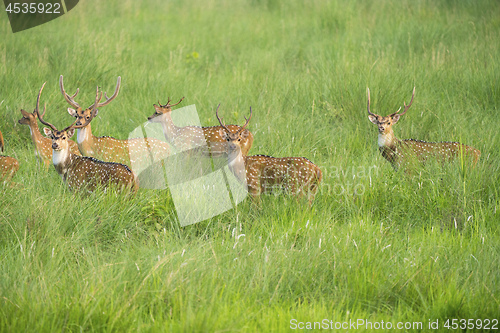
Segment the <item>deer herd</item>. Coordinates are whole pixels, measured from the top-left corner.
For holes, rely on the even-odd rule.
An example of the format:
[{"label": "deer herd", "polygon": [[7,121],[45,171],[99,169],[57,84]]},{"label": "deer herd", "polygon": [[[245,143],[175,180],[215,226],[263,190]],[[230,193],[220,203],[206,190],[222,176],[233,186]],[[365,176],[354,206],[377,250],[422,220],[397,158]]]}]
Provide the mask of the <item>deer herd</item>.
[{"label": "deer herd", "polygon": [[[40,113],[40,101],[45,82],[39,90],[34,111],[30,113],[21,109],[22,118],[18,122],[29,127],[32,140],[35,146],[35,154],[47,171],[51,160],[57,172],[70,189],[77,190],[95,191],[98,187],[105,189],[112,186],[125,191],[135,193],[140,186],[138,177],[130,167],[141,158],[152,158],[157,161],[170,156],[173,150],[184,150],[206,145],[210,153],[203,156],[208,157],[222,151],[227,155],[227,166],[236,179],[247,188],[249,195],[258,201],[261,194],[279,191],[300,197],[307,196],[311,205],[322,179],[322,172],[319,167],[305,157],[274,157],[263,155],[248,155],[254,139],[252,134],[247,128],[252,117],[252,108],[244,126],[226,125],[219,116],[219,106],[215,114],[220,125],[208,127],[188,126],[180,127],[175,124],[171,116],[172,108],[184,101],[184,96],[175,104],[171,104],[170,98],[164,106],[159,102],[154,105],[155,112],[148,118],[148,122],[160,124],[166,141],[153,138],[142,138],[122,140],[107,136],[96,137],[92,134],[91,123],[101,108],[111,103],[118,95],[122,79],[118,77],[115,90],[111,98],[97,88],[94,103],[84,109],[75,99],[79,92],[79,88],[72,96],[65,91],[62,74],[58,83],[64,99],[72,108],[68,108],[68,113],[75,118],[72,124],[61,130],[46,120],[46,106]],[[369,120],[378,127],[378,146],[383,157],[389,161],[395,170],[401,169],[408,170],[412,163],[424,163],[428,160],[449,161],[457,157],[462,158],[470,157],[475,166],[480,156],[480,151],[469,146],[455,142],[426,142],[412,139],[400,140],[394,134],[392,127],[408,110],[412,105],[415,93],[415,87],[409,104],[404,103],[403,113],[399,110],[384,117],[370,112],[370,92],[368,88],[368,103],[367,107]],[[0,182],[9,183],[19,168],[19,163],[14,157],[0,156]],[[4,152],[4,139],[0,131],[0,152]],[[47,127],[43,128],[44,136],[39,132],[38,121]],[[76,131],[76,143],[71,139]]]}]

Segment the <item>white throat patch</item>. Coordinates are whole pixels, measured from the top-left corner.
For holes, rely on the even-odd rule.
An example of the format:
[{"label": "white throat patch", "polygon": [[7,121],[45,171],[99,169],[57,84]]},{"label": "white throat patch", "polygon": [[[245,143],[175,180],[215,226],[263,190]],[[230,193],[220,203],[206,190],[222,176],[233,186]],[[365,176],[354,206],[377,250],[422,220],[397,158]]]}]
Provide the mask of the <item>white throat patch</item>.
[{"label": "white throat patch", "polygon": [[86,136],[86,128],[79,128],[81,129],[77,129],[77,142],[78,144],[82,144],[85,140]]},{"label": "white throat patch", "polygon": [[380,134],[379,132],[378,137],[378,145],[379,147],[383,147],[389,144],[390,144],[390,140],[388,136],[384,134]]},{"label": "white throat patch", "polygon": [[67,157],[68,153],[68,150],[66,149],[62,149],[64,150],[57,151],[53,150],[53,163],[54,165],[58,165],[65,161]]}]

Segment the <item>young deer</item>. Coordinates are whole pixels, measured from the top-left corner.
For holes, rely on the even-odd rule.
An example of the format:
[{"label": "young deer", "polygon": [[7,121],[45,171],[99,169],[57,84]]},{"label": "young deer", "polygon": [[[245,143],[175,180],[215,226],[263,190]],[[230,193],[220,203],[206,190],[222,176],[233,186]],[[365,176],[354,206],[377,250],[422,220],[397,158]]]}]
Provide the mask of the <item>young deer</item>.
[{"label": "young deer", "polygon": [[[19,164],[16,158],[5,156],[0,155],[0,182],[4,183],[4,184],[10,181],[14,175],[19,169]],[[4,152],[4,141],[3,136],[0,130],[0,152]]]},{"label": "young deer", "polygon": [[[20,111],[23,117],[17,121],[22,125],[28,125],[29,127],[32,140],[35,146],[35,154],[39,160],[43,162],[47,171],[51,163],[52,157],[52,140],[42,135],[39,130],[38,123],[38,118],[40,98],[43,89],[46,83],[44,83],[39,91],[38,95],[35,110],[31,113],[27,112],[22,109]],[[71,152],[76,155],[81,155],[77,145],[74,141],[70,140],[68,141]]]},{"label": "young deer", "polygon": [[474,165],[476,164],[480,156],[480,151],[472,147],[456,142],[427,142],[418,140],[410,139],[401,140],[395,137],[392,126],[399,121],[400,116],[404,115],[412,105],[415,93],[415,87],[410,102],[407,106],[404,102],[404,109],[403,113],[399,113],[400,109],[393,113],[384,117],[375,114],[370,111],[370,92],[368,88],[368,102],[367,107],[369,120],[374,124],[378,126],[379,131],[378,138],[379,149],[383,157],[389,161],[395,170],[402,166],[406,166],[413,161],[424,162],[429,158],[433,158],[442,161],[449,161],[459,156],[469,156],[473,158]]},{"label": "young deer", "polygon": [[[107,162],[115,162],[130,165],[136,163],[141,163],[135,159],[145,159],[149,158],[149,154],[146,148],[150,150],[152,157],[156,160],[160,160],[170,154],[170,147],[168,143],[152,138],[141,138],[125,140],[120,140],[109,136],[97,137],[92,134],[90,121],[98,114],[98,108],[108,105],[118,94],[122,78],[118,77],[116,89],[113,95],[109,97],[104,93],[106,100],[102,103],[98,100],[87,109],[83,109],[74,99],[79,92],[78,88],[74,95],[70,96],[64,91],[63,78],[61,74],[60,79],[60,89],[66,101],[77,109],[68,108],[69,114],[76,118],[77,132],[77,142],[80,152],[85,156],[91,156]],[[86,126],[79,126],[85,122]]]},{"label": "young deer", "polygon": [[[176,104],[170,104],[171,100],[169,98],[166,105],[162,105],[158,100],[158,105],[154,104],[155,112],[147,120],[152,123],[161,123],[164,135],[167,141],[175,147],[187,149],[202,145],[207,144],[210,150],[226,141],[220,134],[221,126],[201,127],[194,126],[178,127],[174,124],[171,115],[172,107],[182,102],[184,97]],[[241,142],[241,146],[242,154],[246,156],[252,145],[253,141],[253,136],[247,129],[243,129],[243,134],[244,138]],[[242,129],[239,125],[226,125],[230,130],[235,132]]]},{"label": "young deer", "polygon": [[[73,154],[69,148],[68,140],[74,135],[75,129],[81,128],[87,125],[91,119],[80,125],[75,125],[76,121],[71,125],[60,131],[53,125],[43,120],[43,116],[38,114],[39,120],[52,129],[44,128],[44,133],[52,139],[53,158],[53,164],[56,170],[61,177],[68,185],[70,189],[80,190],[84,188],[92,193],[99,185],[106,189],[111,185],[115,185],[121,189],[136,192],[138,188],[135,175],[128,166],[119,163],[109,162],[105,162],[89,157],[80,156]],[[97,89],[96,100],[94,104],[93,113],[97,111],[97,104],[102,94],[99,98],[99,92]]]},{"label": "young deer", "polygon": [[[229,168],[239,181],[246,184],[250,195],[255,199],[262,193],[270,193],[276,190],[295,195],[299,195],[308,194],[310,204],[317,190],[322,178],[322,173],[320,168],[304,157],[288,157],[278,158],[262,155],[244,156],[242,153],[241,144],[249,134],[245,130],[252,116],[252,112],[250,107],[250,115],[244,126],[235,131],[233,131],[224,125],[223,121],[219,117],[217,108],[216,116],[221,126],[219,133],[222,138],[227,142],[228,164]],[[237,168],[244,164],[244,168]]]}]

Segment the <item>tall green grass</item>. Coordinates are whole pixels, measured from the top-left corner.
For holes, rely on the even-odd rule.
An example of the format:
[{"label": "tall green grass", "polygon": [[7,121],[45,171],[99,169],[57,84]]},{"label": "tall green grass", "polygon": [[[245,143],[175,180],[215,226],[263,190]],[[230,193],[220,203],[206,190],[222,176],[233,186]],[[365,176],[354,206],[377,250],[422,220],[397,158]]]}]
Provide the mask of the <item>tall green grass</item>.
[{"label": "tall green grass", "polygon": [[[17,187],[0,187],[0,331],[287,331],[292,318],[302,322],[328,320],[421,321],[427,331],[429,320],[497,318],[500,311],[499,254],[500,188],[499,137],[500,67],[499,63],[500,5],[495,1],[280,1],[276,0],[200,1],[85,1],[58,20],[12,35],[6,15],[0,15],[0,128],[5,138],[8,155],[17,157],[22,167],[14,179]],[[92,123],[94,134],[124,138],[154,111],[152,103],[187,96],[183,105],[196,104],[203,125],[216,125],[215,108],[221,102],[220,113],[228,123],[243,123],[251,105],[254,113],[249,127],[255,138],[251,154],[307,157],[323,168],[324,180],[312,208],[296,198],[265,196],[259,209],[247,201],[220,216],[183,228],[176,223],[173,204],[168,191],[141,190],[134,198],[115,193],[70,193],[52,167],[47,174],[37,166],[28,128],[17,124],[21,108],[33,110],[41,83],[48,82],[41,99],[47,106],[46,119],[58,126],[68,126],[72,121],[58,87],[58,77],[63,73],[68,93],[80,88],[77,101],[85,106],[93,103],[96,84],[106,91],[113,91],[117,76],[122,76],[122,88],[117,99],[102,109]],[[366,87],[371,89],[372,111],[384,115],[394,111],[411,97],[413,86],[417,86],[413,106],[394,128],[397,137],[437,141],[459,141],[480,149],[483,155],[475,168],[459,162],[443,166],[430,164],[410,176],[394,171],[377,151],[377,130],[366,118]]]}]

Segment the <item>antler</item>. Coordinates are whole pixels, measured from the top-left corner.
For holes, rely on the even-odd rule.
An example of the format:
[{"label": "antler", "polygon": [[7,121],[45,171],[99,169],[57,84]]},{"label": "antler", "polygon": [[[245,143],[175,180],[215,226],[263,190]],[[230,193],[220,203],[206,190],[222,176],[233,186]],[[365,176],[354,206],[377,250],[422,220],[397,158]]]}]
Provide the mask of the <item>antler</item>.
[{"label": "antler", "polygon": [[[97,107],[102,107],[107,105],[113,100],[117,97],[121,84],[121,77],[119,76],[117,80],[117,83],[114,94],[109,98],[108,98],[106,93],[104,93],[104,95],[106,99],[106,101],[102,103],[98,103],[97,102],[92,105],[88,108],[94,108],[95,104],[97,103]],[[101,99],[102,97],[102,92],[101,94]],[[100,102],[100,99],[99,100]]]},{"label": "antler", "polygon": [[[220,104],[219,104],[216,111],[216,116],[219,121],[220,124],[227,132],[232,133],[225,125],[222,120],[222,118],[219,118],[218,114],[218,110],[220,106]],[[242,132],[249,123],[250,120],[252,116],[252,110],[250,106],[250,115],[248,119],[245,117],[244,117],[246,121],[245,125],[237,132],[235,133],[239,133]]]},{"label": "antler", "polygon": [[415,92],[415,87],[416,89],[415,85],[413,91],[412,95],[411,100],[408,106],[407,106],[405,102],[404,103],[405,109],[404,107],[404,112],[399,115],[404,115],[411,106],[414,98]]},{"label": "antler", "polygon": [[79,93],[79,89],[76,90],[75,94],[71,96],[66,93],[64,88],[63,81],[63,75],[60,75],[60,89],[65,99],[69,104],[75,108],[80,108],[79,104],[78,103],[74,101],[74,99],[77,95]]},{"label": "antler", "polygon": [[377,115],[371,112],[370,109],[370,91],[368,87],[367,90],[368,96],[367,109],[368,113],[373,116],[377,116]]},{"label": "antler", "polygon": [[[79,125],[75,125],[78,120],[77,118],[70,126],[66,127],[63,131],[66,131],[72,128],[78,129],[87,126],[94,117],[95,117],[96,113],[97,107],[95,107],[102,97],[102,93],[99,94],[99,91],[97,86],[96,98],[93,109],[91,115],[91,117],[83,124]],[[44,120],[43,117],[45,114],[45,105],[44,108],[44,113],[41,115],[38,110],[39,110],[39,100],[41,92],[44,86],[41,87],[39,95],[37,102],[37,106],[36,110],[35,110],[41,123],[52,128],[52,130],[57,131],[58,131],[56,127],[52,124]]]},{"label": "antler", "polygon": [[[52,128],[52,130],[57,131],[58,131],[56,127],[54,125],[43,120],[43,115],[41,115],[37,110],[38,118],[42,124],[43,124]],[[44,108],[45,110],[45,107]]]},{"label": "antler", "polygon": [[[39,109],[39,104],[42,91],[46,83],[47,82],[45,82],[40,89],[39,92],[36,105],[35,112],[38,116],[38,118],[42,124],[43,124],[50,127],[55,131],[57,131],[57,129],[54,125],[43,120],[43,116],[45,115],[46,107],[46,105],[44,105],[44,110],[43,114],[40,114]],[[61,81],[62,79],[62,74],[61,76]]]},{"label": "antler", "polygon": [[242,132],[248,124],[252,116],[252,109],[250,106],[250,115],[248,119],[245,117],[244,117],[246,121],[245,125],[243,126],[242,127],[238,132]]},{"label": "antler", "polygon": [[216,116],[221,126],[229,133],[231,133],[231,131],[226,127],[221,118],[219,118],[218,114],[218,110],[220,106],[220,104],[219,104],[216,110]]},{"label": "antler", "polygon": [[159,100],[158,99],[158,103],[161,108],[165,108],[175,106],[181,103],[185,97],[182,97],[178,103],[174,104],[170,104],[171,100],[172,99],[168,98],[167,104],[163,105],[161,104]]},{"label": "antler", "polygon": [[[399,114],[399,116],[404,115],[408,110],[411,106],[414,98],[415,92],[415,85],[414,87],[410,103],[407,106],[405,102],[404,103],[404,112]],[[393,116],[397,114],[401,109],[401,107],[394,113],[390,115]]]},{"label": "antler", "polygon": [[[37,99],[35,111],[34,113],[39,115],[39,104],[42,91],[46,83],[45,81],[44,83],[40,89],[39,92]],[[46,115],[45,114],[46,109],[46,105],[44,105],[44,110],[42,116]]]}]

